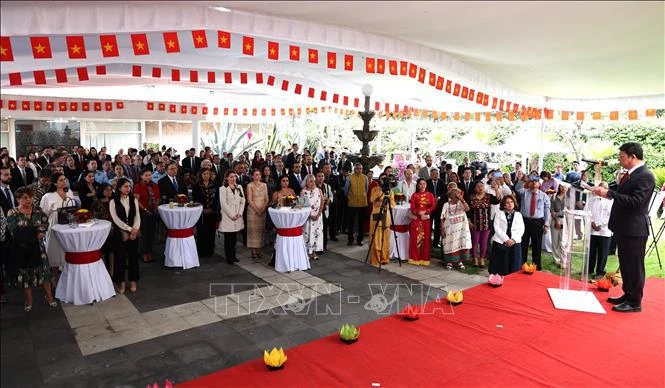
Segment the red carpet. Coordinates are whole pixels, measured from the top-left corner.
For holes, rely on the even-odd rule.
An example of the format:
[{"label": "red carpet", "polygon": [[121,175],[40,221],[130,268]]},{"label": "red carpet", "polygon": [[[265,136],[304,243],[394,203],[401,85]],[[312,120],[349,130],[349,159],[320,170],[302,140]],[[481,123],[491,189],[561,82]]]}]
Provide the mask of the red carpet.
[{"label": "red carpet", "polygon": [[[366,386],[379,382],[381,387],[408,386],[497,386],[638,387],[663,387],[665,383],[665,280],[649,279],[646,285],[642,313],[615,313],[606,301],[608,294],[598,292],[597,296],[607,311],[606,315],[555,310],[545,288],[558,286],[558,277],[541,273],[529,276],[518,273],[508,277],[503,287],[496,289],[482,284],[464,292],[464,303],[454,308],[454,314],[424,315],[416,322],[408,322],[393,316],[362,325],[360,340],[352,345],[342,344],[336,334],[285,351],[289,357],[284,370],[269,373],[260,358],[177,386],[198,387],[239,386]],[[427,309],[438,307],[450,312],[449,305],[433,302],[427,305]],[[609,292],[613,297],[622,292],[618,287]]]}]

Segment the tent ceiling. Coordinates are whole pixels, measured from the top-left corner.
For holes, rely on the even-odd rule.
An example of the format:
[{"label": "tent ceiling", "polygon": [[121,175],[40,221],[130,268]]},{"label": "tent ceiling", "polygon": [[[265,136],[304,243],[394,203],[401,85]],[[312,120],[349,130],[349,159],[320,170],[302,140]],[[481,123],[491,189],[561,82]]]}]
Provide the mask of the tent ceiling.
[{"label": "tent ceiling", "polygon": [[[144,65],[144,75],[153,66],[162,66],[166,74],[169,66],[190,69],[240,72],[271,74],[294,83],[354,98],[361,97],[360,87],[367,82],[374,85],[373,101],[427,109],[454,111],[484,110],[489,108],[447,94],[409,78],[366,74],[363,70],[365,55],[411,61],[432,71],[505,99],[541,107],[545,97],[553,97],[548,105],[555,109],[603,110],[665,107],[664,2],[328,2],[247,2],[231,1],[209,2],[20,2],[2,1],[2,36],[12,36],[15,62],[2,62],[3,93],[50,95],[66,97],[96,97],[105,86],[128,96],[163,101],[201,102],[209,100],[209,94],[258,105],[270,100],[276,105],[322,103],[275,87],[203,82],[197,84],[173,83],[166,79],[128,77],[127,65]],[[265,54],[249,57],[223,50],[195,50],[181,37],[182,52],[177,55],[165,55],[158,44],[151,43],[151,55],[103,61],[99,46],[88,46],[88,59],[76,62],[80,66],[109,65],[109,76],[76,85],[56,84],[49,88],[36,87],[28,81],[21,88],[7,87],[7,74],[71,66],[62,43],[53,43],[54,61],[33,60],[26,36],[90,34],[89,42],[95,42],[99,33],[126,34],[118,43],[124,54],[130,50],[126,33],[147,31],[151,42],[160,42],[162,31],[204,29],[208,30],[210,40],[216,29],[226,29],[238,35],[257,36],[257,49],[265,53],[265,39],[279,41],[285,49],[289,43],[334,52],[356,54],[355,72],[335,71],[285,59],[266,61]],[[211,7],[227,7],[231,12],[221,12]],[[156,85],[152,92],[145,88],[146,83]]]},{"label": "tent ceiling", "polygon": [[505,1],[449,2],[414,1],[410,2],[278,1],[221,1],[216,4],[232,9],[341,26],[409,41],[435,48],[453,56],[513,88],[531,94],[561,98],[596,98],[664,94],[665,88],[665,3],[649,1],[593,1],[583,2],[555,1],[509,2]]}]

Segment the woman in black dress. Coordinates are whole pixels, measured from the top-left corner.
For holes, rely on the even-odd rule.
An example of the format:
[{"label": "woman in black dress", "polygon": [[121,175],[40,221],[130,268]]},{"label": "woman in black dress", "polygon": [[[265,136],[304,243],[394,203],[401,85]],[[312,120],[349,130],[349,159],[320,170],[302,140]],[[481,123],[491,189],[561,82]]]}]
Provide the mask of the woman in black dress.
[{"label": "woman in black dress", "polygon": [[87,171],[78,184],[78,188],[77,188],[80,200],[81,200],[81,208],[89,210],[92,210],[92,206],[93,202],[97,199],[97,188],[98,184],[95,181],[95,172]]},{"label": "woman in black dress", "polygon": [[202,204],[203,208],[203,213],[197,225],[197,236],[196,240],[198,253],[199,257],[209,257],[214,254],[216,225],[219,215],[219,207],[218,190],[211,178],[211,170],[207,168],[203,168],[199,172],[197,180],[192,189],[192,196],[194,201]]},{"label": "woman in black dress", "polygon": [[[109,208],[109,204],[113,196],[113,189],[109,183],[100,184],[97,190],[97,200],[93,201],[92,208],[93,217],[97,219],[113,222]],[[101,250],[103,254],[108,271],[112,275],[114,270],[113,249],[112,245],[114,230],[114,228],[112,228]]]},{"label": "woman in black dress", "polygon": [[22,187],[17,190],[15,194],[19,204],[17,208],[9,210],[6,221],[8,233],[11,237],[10,244],[10,256],[7,263],[7,269],[12,283],[15,287],[23,289],[25,298],[24,311],[31,312],[33,301],[32,288],[42,286],[44,290],[46,303],[52,307],[56,307],[57,303],[53,298],[50,281],[51,275],[50,265],[45,251],[44,240],[46,230],[48,226],[48,217],[38,209],[33,208],[32,191],[29,187]]}]

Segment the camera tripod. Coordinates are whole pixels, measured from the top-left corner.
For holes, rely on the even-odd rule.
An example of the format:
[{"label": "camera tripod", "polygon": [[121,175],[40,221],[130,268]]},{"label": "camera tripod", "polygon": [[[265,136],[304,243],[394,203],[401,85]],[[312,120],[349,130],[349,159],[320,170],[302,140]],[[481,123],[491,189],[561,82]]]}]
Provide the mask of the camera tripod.
[{"label": "camera tripod", "polygon": [[[383,230],[386,226],[386,220],[389,215],[390,219],[390,224],[392,227],[394,218],[393,215],[393,208],[390,199],[390,192],[383,191],[383,199],[378,215],[377,213],[378,218],[375,225],[370,241],[366,257],[364,262],[367,263],[376,237],[380,223]],[[394,236],[399,266],[401,267],[402,263],[399,251],[399,244],[396,232],[394,228],[391,228]],[[381,252],[383,252],[385,241],[383,237],[383,231],[381,237]],[[382,258],[379,258],[378,271],[380,272],[382,268]],[[391,244],[389,240],[387,244]]]},{"label": "camera tripod", "polygon": [[658,243],[663,234],[665,230],[665,222],[659,227],[658,231],[655,231],[652,221],[651,213],[654,205],[658,207],[662,202],[655,200],[658,199],[658,195],[653,195],[650,203],[648,209],[648,215],[649,227],[651,235],[652,240],[649,245],[645,253],[645,257],[647,257],[655,250],[658,261],[659,267],[662,271],[662,265],[661,261],[658,247]]}]

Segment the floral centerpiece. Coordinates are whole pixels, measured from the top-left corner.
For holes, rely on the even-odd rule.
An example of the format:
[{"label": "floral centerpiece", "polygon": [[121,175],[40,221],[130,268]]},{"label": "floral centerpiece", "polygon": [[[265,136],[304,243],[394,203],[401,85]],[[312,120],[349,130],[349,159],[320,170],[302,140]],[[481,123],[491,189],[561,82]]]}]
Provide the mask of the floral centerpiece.
[{"label": "floral centerpiece", "polygon": [[488,280],[489,285],[496,288],[502,286],[504,280],[502,276],[498,274],[490,274]]},{"label": "floral centerpiece", "polygon": [[418,320],[421,313],[421,308],[418,306],[408,304],[399,314],[404,319],[409,321],[413,321]]},{"label": "floral centerpiece", "polygon": [[284,367],[284,363],[287,361],[287,357],[284,352],[282,348],[278,348],[280,349],[274,348],[269,352],[266,350],[264,350],[264,362],[270,371],[273,371],[281,369]]},{"label": "floral centerpiece", "polygon": [[84,223],[93,221],[92,220],[92,213],[86,209],[78,209],[74,214],[75,219],[78,224]]},{"label": "floral centerpiece", "polygon": [[399,190],[400,189],[395,189],[393,194],[394,194],[395,203],[398,205],[404,204],[406,201],[406,195]]},{"label": "floral centerpiece", "polygon": [[188,202],[188,198],[187,195],[182,194],[178,194],[176,198],[177,199],[178,207],[184,207],[184,205]]},{"label": "floral centerpiece", "polygon": [[456,291],[449,291],[447,297],[449,304],[454,305],[458,305],[462,303],[463,301],[463,292],[460,290]]},{"label": "floral centerpiece", "polygon": [[357,341],[360,334],[360,330],[355,326],[351,324],[344,324],[340,329],[339,334],[340,332],[340,338],[344,343],[351,344]]},{"label": "floral centerpiece", "polygon": [[290,196],[284,196],[278,199],[278,207],[289,207],[293,206],[294,201],[296,197],[292,195],[288,195]]},{"label": "floral centerpiece", "polygon": [[537,267],[535,263],[532,263],[526,262],[522,265],[522,269],[523,273],[530,275],[531,275],[536,271]]}]

